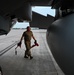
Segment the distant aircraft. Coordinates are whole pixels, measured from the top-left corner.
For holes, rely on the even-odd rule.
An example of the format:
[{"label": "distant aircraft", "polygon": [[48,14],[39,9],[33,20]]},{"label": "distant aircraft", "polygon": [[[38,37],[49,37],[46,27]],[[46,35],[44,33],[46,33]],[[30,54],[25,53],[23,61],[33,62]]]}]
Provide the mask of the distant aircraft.
[{"label": "distant aircraft", "polygon": [[[8,33],[11,29],[14,24],[18,21],[19,22],[28,21],[31,27],[38,27],[43,29],[47,28],[47,41],[51,51],[56,61],[62,70],[66,75],[74,75],[74,57],[73,59],[74,55],[74,2],[71,0],[1,0],[0,5],[0,35],[7,34],[8,34]],[[46,17],[45,17],[34,12],[33,13],[31,7],[35,6],[51,6],[53,10],[54,9],[56,10],[55,15],[56,13],[55,17],[53,17],[49,15]]]}]

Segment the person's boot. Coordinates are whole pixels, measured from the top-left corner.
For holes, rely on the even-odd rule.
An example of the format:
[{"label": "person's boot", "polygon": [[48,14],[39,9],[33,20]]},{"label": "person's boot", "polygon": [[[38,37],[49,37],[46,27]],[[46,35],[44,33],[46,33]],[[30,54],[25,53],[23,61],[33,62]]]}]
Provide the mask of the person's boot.
[{"label": "person's boot", "polygon": [[33,59],[32,55],[31,57],[30,55],[30,59]]},{"label": "person's boot", "polygon": [[25,53],[24,58],[28,58],[27,51],[25,51]]},{"label": "person's boot", "polygon": [[25,55],[24,58],[28,58],[29,57]]}]

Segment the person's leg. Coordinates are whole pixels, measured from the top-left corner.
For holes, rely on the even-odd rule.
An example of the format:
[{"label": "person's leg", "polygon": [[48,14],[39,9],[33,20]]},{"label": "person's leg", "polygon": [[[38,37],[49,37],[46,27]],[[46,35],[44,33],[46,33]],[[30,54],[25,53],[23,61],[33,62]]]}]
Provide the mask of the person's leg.
[{"label": "person's leg", "polygon": [[25,43],[25,45],[26,49],[24,57],[26,57],[30,56],[31,53],[29,52],[30,48],[30,44],[27,40]]},{"label": "person's leg", "polygon": [[27,56],[28,52],[28,45],[26,41],[25,44],[26,49],[24,54],[24,58],[28,58],[28,54]]},{"label": "person's leg", "polygon": [[31,51],[29,49],[27,52],[27,56],[30,57],[31,60],[33,57],[31,54]]},{"label": "person's leg", "polygon": [[24,56],[24,58],[28,58],[27,52],[28,52],[26,49]]},{"label": "person's leg", "polygon": [[30,51],[31,47],[31,43],[29,42],[27,42],[25,43],[26,47],[25,56],[29,56],[31,60],[33,57],[31,55],[31,49]]}]

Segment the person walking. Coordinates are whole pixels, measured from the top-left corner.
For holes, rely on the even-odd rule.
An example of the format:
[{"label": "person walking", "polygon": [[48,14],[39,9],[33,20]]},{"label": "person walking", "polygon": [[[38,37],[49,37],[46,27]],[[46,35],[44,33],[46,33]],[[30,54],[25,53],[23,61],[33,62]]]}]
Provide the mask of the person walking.
[{"label": "person walking", "polygon": [[31,54],[31,49],[30,51],[31,47],[31,38],[33,38],[36,43],[36,40],[34,36],[32,31],[31,30],[30,26],[28,26],[26,30],[26,31],[23,32],[20,42],[22,42],[22,41],[24,37],[24,42],[26,49],[25,53],[24,58],[28,58],[28,56],[31,60],[33,57]]}]

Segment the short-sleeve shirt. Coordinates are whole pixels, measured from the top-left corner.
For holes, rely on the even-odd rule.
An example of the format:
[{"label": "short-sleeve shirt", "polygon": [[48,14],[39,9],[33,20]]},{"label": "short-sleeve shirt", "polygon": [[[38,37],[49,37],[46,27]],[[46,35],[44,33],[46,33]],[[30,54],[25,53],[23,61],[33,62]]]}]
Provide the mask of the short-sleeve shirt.
[{"label": "short-sleeve shirt", "polygon": [[31,38],[33,35],[32,31],[25,31],[23,34],[25,42],[26,41],[31,41]]}]

